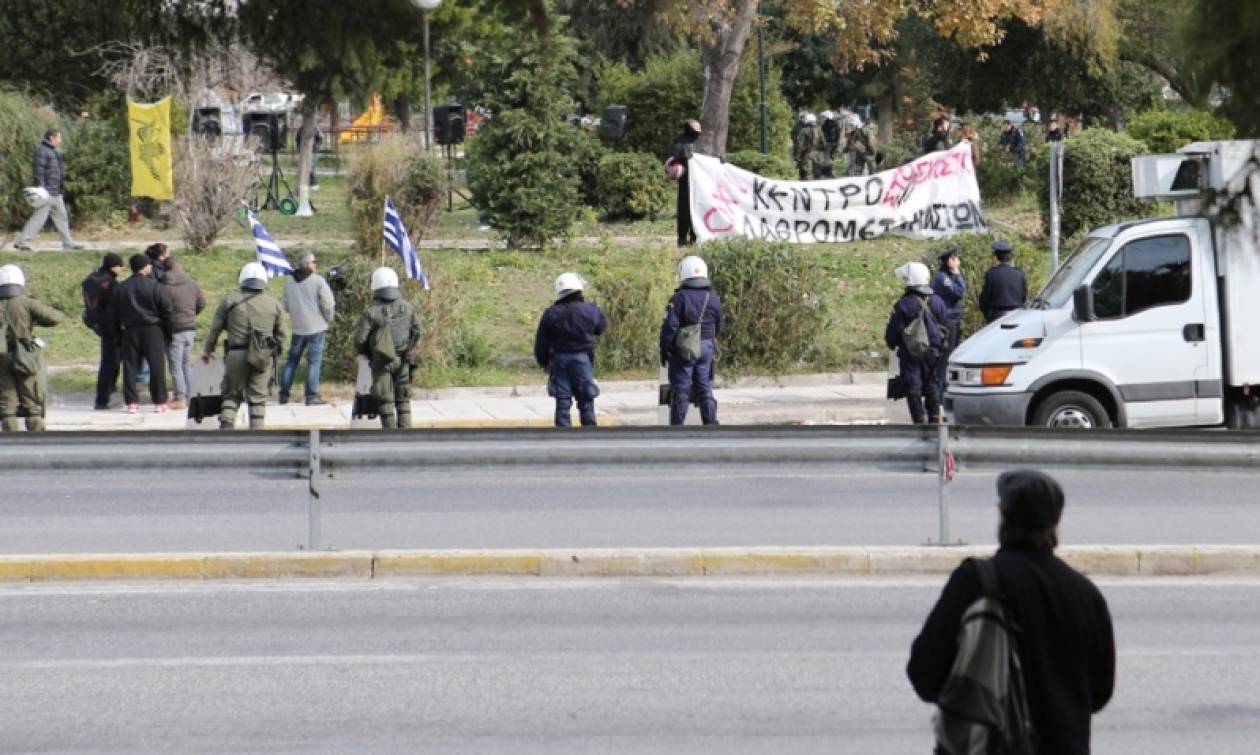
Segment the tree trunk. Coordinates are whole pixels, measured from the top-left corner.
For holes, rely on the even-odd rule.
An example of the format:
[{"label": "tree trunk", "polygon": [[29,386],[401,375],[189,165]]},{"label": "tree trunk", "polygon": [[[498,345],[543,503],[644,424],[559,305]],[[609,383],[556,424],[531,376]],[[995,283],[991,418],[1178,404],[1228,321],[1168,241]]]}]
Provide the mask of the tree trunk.
[{"label": "tree trunk", "polygon": [[887,146],[892,140],[893,135],[895,100],[894,91],[890,90],[879,96],[876,103],[877,113],[877,129],[876,142],[881,146]]},{"label": "tree trunk", "polygon": [[310,183],[309,178],[313,161],[313,140],[318,112],[318,104],[312,97],[304,98],[301,109],[302,121],[298,136],[299,152],[299,173],[298,177],[299,191],[299,207],[296,215],[304,217],[314,215],[310,203]]},{"label": "tree trunk", "polygon": [[701,56],[705,74],[705,91],[700,118],[702,133],[697,146],[700,152],[719,157],[725,156],[729,122],[730,100],[745,45],[758,9],[758,0],[739,0],[733,19],[724,17],[714,21],[711,38],[702,45]]}]

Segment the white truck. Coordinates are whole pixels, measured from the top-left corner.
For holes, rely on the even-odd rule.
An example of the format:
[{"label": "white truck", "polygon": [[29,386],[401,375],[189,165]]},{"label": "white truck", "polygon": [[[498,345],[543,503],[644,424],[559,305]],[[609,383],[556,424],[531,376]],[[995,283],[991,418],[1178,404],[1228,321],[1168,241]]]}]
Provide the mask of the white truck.
[{"label": "white truck", "polygon": [[[1068,427],[1072,428],[1206,426],[1260,428],[1260,248],[1256,248],[1260,215],[1254,203],[1260,179],[1255,172],[1260,140],[1191,143],[1176,154],[1134,158],[1132,168],[1135,197],[1175,202],[1176,216],[1110,225],[1091,230],[1035,298],[968,338],[950,357],[944,408],[951,421],[960,424]],[[1225,218],[1210,199],[1227,190],[1235,197],[1250,187]]]}]

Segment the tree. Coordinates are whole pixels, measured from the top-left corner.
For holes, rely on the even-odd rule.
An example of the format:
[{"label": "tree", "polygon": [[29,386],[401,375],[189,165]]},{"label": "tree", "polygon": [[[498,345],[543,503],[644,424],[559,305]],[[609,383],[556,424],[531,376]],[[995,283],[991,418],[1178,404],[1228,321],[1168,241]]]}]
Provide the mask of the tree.
[{"label": "tree", "polygon": [[1253,12],[1246,12],[1231,4],[1199,0],[1188,21],[1188,49],[1191,59],[1198,61],[1197,69],[1201,74],[1203,82],[1222,87],[1225,97],[1221,110],[1236,124],[1242,136],[1260,136],[1260,103],[1255,95],[1260,89],[1260,18]]}]

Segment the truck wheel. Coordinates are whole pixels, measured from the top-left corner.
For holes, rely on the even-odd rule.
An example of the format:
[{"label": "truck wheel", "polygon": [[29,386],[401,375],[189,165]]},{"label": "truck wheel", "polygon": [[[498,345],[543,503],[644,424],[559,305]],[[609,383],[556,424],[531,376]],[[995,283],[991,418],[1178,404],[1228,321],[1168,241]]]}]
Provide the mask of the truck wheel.
[{"label": "truck wheel", "polygon": [[1097,399],[1086,393],[1078,391],[1064,391],[1050,395],[1039,405],[1033,417],[1032,425],[1059,428],[1086,429],[1111,427],[1111,421],[1107,412]]}]

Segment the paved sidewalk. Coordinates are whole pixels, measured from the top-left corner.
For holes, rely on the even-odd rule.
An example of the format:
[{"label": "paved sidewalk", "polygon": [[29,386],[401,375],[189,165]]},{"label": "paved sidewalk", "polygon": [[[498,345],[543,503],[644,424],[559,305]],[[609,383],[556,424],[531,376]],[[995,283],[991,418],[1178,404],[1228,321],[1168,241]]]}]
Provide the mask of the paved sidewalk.
[{"label": "paved sidewalk", "polygon": [[[718,384],[719,420],[725,424],[879,424],[903,421],[904,409],[885,400],[885,379],[883,373],[835,373],[774,378],[747,378]],[[554,403],[546,394],[544,385],[485,388],[454,388],[431,391],[418,390],[413,399],[413,425],[418,428],[459,427],[551,427]],[[49,430],[180,430],[189,426],[201,429],[217,429],[217,422],[210,418],[197,425],[188,420],[185,412],[155,413],[151,404],[142,405],[140,414],[128,415],[121,407],[108,411],[93,411],[89,395],[53,396],[48,407]],[[654,425],[658,423],[657,384],[653,381],[602,381],[602,395],[595,401],[599,420],[604,425]],[[308,407],[300,402],[281,406],[273,402],[267,408],[267,426],[274,429],[334,429],[351,427],[351,398],[332,398],[326,406]],[[695,421],[697,413],[693,407],[689,420]],[[238,420],[244,426],[243,411]]]}]

